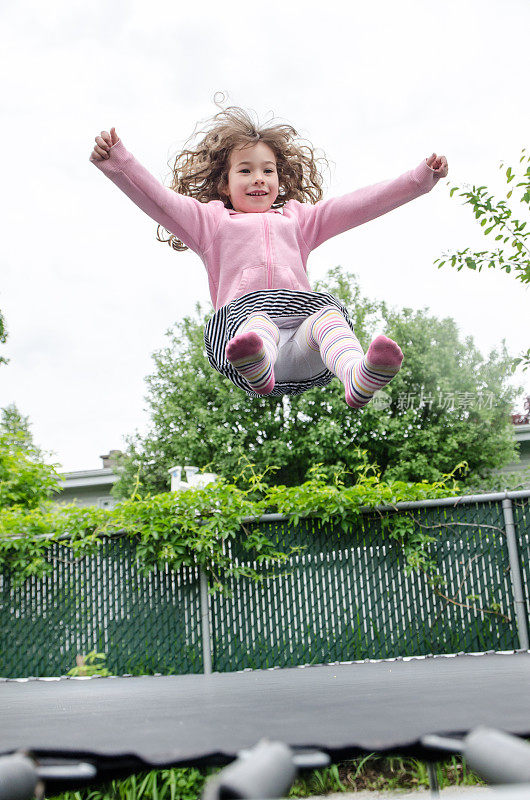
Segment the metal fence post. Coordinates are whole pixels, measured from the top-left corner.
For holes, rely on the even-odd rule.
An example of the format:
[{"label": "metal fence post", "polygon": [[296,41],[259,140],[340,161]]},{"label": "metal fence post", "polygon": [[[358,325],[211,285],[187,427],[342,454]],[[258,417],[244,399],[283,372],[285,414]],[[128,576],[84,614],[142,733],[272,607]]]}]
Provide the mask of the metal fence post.
[{"label": "metal fence post", "polygon": [[519,561],[519,555],[512,509],[512,504],[510,499],[506,497],[502,502],[511,576],[513,590],[517,629],[520,647],[525,650],[529,650],[529,640],[527,612],[522,583]]},{"label": "metal fence post", "polygon": [[210,615],[208,591],[208,579],[203,569],[199,566],[200,588],[200,607],[202,648],[203,660],[203,670],[204,674],[212,674],[212,653],[210,629]]},{"label": "metal fence post", "polygon": [[[210,612],[208,592],[208,581],[206,573],[199,566],[200,596],[199,594],[201,632],[203,663],[203,670],[204,674],[212,674],[212,646],[210,630]],[[202,483],[196,481],[189,483],[190,477],[194,478],[199,468],[190,466],[184,468],[188,482],[182,482],[182,466],[176,465],[168,470],[171,476],[171,491],[177,491],[190,488],[190,486],[205,485],[215,480],[217,476],[212,473],[206,473],[202,478]]]}]

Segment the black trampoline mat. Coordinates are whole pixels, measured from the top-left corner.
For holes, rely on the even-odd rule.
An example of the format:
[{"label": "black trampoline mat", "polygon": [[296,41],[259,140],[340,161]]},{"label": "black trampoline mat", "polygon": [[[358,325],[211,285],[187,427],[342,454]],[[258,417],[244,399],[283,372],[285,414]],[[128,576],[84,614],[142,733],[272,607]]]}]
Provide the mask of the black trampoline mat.
[{"label": "black trampoline mat", "polygon": [[530,737],[530,651],[390,660],[199,675],[124,677],[81,679],[0,680],[0,755],[24,749],[41,756],[80,757],[127,762],[135,758],[153,767],[207,763],[226,763],[236,757],[239,751],[255,745],[263,737],[280,740],[294,748],[313,747],[329,753],[333,759],[353,757],[363,752],[421,752],[420,737],[429,733],[463,736],[479,724]]}]

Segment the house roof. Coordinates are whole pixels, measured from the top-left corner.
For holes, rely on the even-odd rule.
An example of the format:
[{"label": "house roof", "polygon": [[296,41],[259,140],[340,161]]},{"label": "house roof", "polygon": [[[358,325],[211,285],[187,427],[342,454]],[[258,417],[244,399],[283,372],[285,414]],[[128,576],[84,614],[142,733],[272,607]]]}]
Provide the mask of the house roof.
[{"label": "house roof", "polygon": [[101,468],[101,469],[77,471],[62,473],[62,480],[58,482],[61,489],[94,486],[110,485],[115,483],[119,479],[119,475],[114,472],[112,468]]}]

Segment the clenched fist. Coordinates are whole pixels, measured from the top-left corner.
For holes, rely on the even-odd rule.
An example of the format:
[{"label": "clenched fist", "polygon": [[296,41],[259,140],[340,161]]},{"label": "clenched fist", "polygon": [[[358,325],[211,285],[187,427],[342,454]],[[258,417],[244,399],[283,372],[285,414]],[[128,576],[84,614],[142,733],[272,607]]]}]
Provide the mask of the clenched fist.
[{"label": "clenched fist", "polygon": [[119,137],[117,135],[114,127],[110,129],[110,133],[106,131],[102,131],[101,134],[95,137],[96,144],[90,156],[90,161],[96,161],[106,159],[110,157],[109,154],[110,147],[120,141]]},{"label": "clenched fist", "polygon": [[438,174],[442,177],[446,177],[448,173],[448,164],[445,156],[438,156],[434,152],[430,157],[426,159],[426,164],[430,167]]}]

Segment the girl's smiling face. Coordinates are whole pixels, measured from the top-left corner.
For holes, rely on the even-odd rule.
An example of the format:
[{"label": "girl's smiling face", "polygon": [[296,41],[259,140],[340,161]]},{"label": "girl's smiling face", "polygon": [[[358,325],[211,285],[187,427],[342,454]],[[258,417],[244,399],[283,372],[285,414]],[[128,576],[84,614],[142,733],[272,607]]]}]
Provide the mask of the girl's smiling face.
[{"label": "girl's smiling face", "polygon": [[253,146],[233,149],[230,155],[230,167],[228,175],[228,186],[226,192],[235,211],[253,213],[268,211],[278,196],[279,184],[274,151],[264,141],[260,141]]}]

